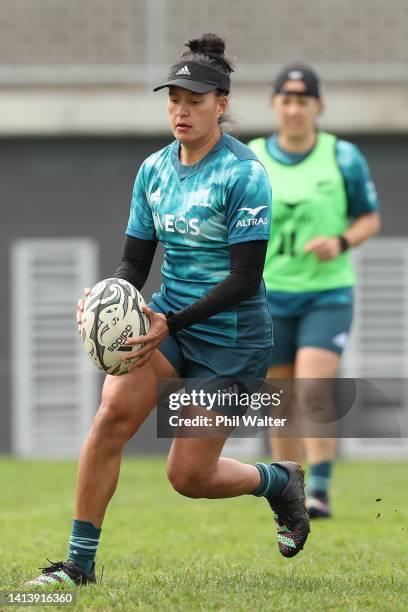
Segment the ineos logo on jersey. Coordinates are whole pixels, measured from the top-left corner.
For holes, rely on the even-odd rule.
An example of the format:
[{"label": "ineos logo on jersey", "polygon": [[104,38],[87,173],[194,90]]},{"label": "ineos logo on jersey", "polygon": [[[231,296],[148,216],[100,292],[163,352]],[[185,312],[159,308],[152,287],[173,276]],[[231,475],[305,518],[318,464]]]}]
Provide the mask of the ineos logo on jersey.
[{"label": "ineos logo on jersey", "polygon": [[183,215],[178,216],[168,213],[161,215],[158,212],[153,213],[155,225],[163,231],[174,233],[185,234],[198,235],[200,234],[199,223],[199,218],[193,218],[190,219]]}]

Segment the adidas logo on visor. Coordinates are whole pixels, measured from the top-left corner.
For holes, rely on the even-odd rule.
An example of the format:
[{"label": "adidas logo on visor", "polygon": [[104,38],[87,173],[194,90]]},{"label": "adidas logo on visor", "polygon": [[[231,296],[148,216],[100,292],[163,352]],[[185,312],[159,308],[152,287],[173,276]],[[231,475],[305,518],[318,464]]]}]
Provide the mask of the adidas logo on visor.
[{"label": "adidas logo on visor", "polygon": [[176,76],[179,75],[186,75],[190,76],[190,73],[186,64],[184,67],[177,71]]}]

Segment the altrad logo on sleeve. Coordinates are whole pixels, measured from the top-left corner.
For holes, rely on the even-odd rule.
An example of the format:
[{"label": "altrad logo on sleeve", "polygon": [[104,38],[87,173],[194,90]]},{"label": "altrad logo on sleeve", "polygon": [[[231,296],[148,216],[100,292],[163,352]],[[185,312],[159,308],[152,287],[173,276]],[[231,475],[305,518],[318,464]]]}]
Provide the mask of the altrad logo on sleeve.
[{"label": "altrad logo on sleeve", "polygon": [[238,209],[237,213],[241,211],[248,213],[249,216],[243,219],[239,219],[236,224],[236,227],[248,227],[258,225],[267,225],[269,221],[267,217],[258,217],[259,213],[263,210],[268,208],[268,205],[261,205],[254,208],[249,207],[245,207]]}]

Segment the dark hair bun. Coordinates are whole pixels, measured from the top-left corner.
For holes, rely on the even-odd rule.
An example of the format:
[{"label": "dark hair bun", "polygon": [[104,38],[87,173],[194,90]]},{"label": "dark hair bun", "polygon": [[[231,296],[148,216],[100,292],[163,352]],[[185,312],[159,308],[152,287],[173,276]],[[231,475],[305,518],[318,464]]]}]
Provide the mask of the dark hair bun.
[{"label": "dark hair bun", "polygon": [[191,39],[184,44],[190,49],[191,53],[198,55],[205,55],[215,61],[221,68],[224,72],[229,73],[233,72],[233,67],[231,61],[224,57],[225,43],[223,39],[213,33],[204,33],[199,38]]},{"label": "dark hair bun", "polygon": [[187,41],[186,46],[190,48],[193,53],[210,54],[210,56],[218,55],[219,57],[223,56],[225,49],[225,43],[223,39],[216,35],[212,33],[204,33],[200,38],[194,39]]}]

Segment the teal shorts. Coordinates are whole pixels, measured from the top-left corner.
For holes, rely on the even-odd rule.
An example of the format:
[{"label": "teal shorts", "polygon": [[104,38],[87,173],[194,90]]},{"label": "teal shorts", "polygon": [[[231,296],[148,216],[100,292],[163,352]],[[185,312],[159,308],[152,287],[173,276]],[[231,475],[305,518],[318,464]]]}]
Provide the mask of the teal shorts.
[{"label": "teal shorts", "polygon": [[353,306],[351,302],[348,304],[336,304],[307,308],[302,314],[287,317],[273,316],[274,347],[270,350],[269,359],[269,367],[285,365],[294,363],[298,349],[308,347],[325,349],[341,355],[347,343],[348,337],[352,322]]},{"label": "teal shorts", "polygon": [[[257,391],[265,378],[267,372],[270,348],[227,347],[209,343],[183,330],[165,338],[159,346],[159,350],[171,364],[182,379],[193,379],[205,382],[205,387],[214,391],[218,389],[223,390],[238,384],[239,390],[253,393]],[[238,414],[246,412],[237,407],[226,412]],[[161,312],[155,303],[150,303],[148,307],[157,312]],[[198,383],[194,382],[192,387],[196,388]],[[225,411],[220,408],[213,407],[221,412]]]}]

